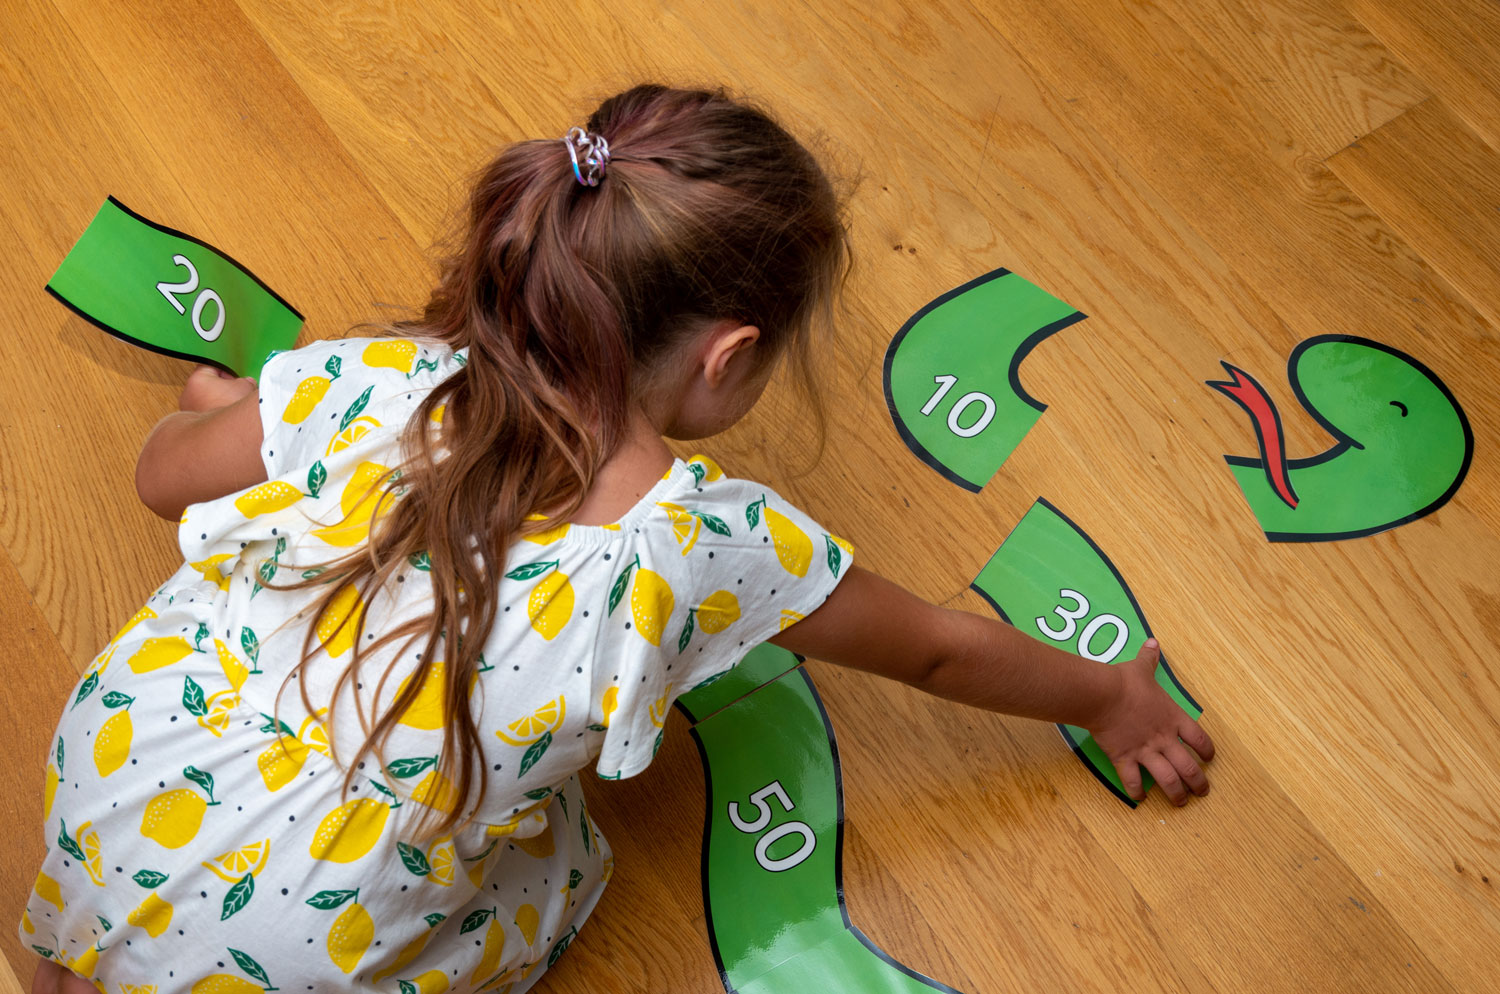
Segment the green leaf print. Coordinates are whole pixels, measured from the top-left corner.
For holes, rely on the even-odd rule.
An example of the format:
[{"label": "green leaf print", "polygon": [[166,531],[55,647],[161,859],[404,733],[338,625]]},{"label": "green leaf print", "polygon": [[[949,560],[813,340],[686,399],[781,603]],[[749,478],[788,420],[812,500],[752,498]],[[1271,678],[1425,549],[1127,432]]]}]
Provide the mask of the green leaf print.
[{"label": "green leaf print", "polygon": [[341,372],[341,358],[337,356],[331,356],[325,364],[324,368],[330,374],[330,381],[339,377]]},{"label": "green leaf print", "polygon": [[204,716],[207,712],[204,693],[200,685],[189,676],[184,678],[184,687],[182,695],[182,704],[187,711],[196,716]]},{"label": "green leaf print", "polygon": [[748,505],[745,512],[747,521],[752,532],[759,524],[761,508],[766,502],[764,495],[760,499]]},{"label": "green leaf print", "polygon": [[378,792],[391,798],[395,803],[391,805],[392,809],[400,807],[401,803],[393,791],[388,788],[384,785],[372,779],[369,784]]},{"label": "green leaf print", "polygon": [[321,567],[313,567],[304,571],[301,575],[302,579],[306,580],[315,578],[325,572],[325,568]]},{"label": "green leaf print", "polygon": [[466,352],[462,350],[452,353],[452,358],[458,365],[462,367],[467,365],[468,359]]},{"label": "green leaf print", "polygon": [[407,378],[409,379],[424,370],[434,371],[438,368],[438,364],[436,360],[428,359],[419,359],[415,364],[412,370],[407,374]]},{"label": "green leaf print", "polygon": [[688,513],[702,522],[704,526],[714,533],[727,537],[731,536],[731,530],[726,522],[714,515],[704,512],[689,509]]},{"label": "green leaf print", "polygon": [[595,723],[586,726],[589,731],[600,732],[607,731],[607,726]]},{"label": "green leaf print", "polygon": [[478,929],[491,917],[496,915],[496,909],[482,909],[470,913],[463,921],[460,928],[460,934],[464,934]]},{"label": "green leaf print", "polygon": [[64,741],[60,736],[57,740],[55,752],[58,769],[61,776],[64,766]]},{"label": "green leaf print", "polygon": [[678,641],[678,648],[679,654],[685,651],[690,642],[694,629],[694,621],[696,609],[689,609],[686,622]]},{"label": "green leaf print", "polygon": [[827,563],[834,577],[838,577],[842,561],[842,552],[838,545],[834,542],[831,536],[825,535],[825,541],[827,548]]},{"label": "green leaf print", "polygon": [[424,920],[428,924],[429,928],[435,927],[442,922],[446,920],[447,915],[440,913],[431,913],[424,916]]},{"label": "green leaf print", "polygon": [[111,931],[113,926],[110,920],[101,915],[95,915],[106,932]]},{"label": "green leaf print", "polygon": [[247,954],[235,949],[226,947],[238,966],[250,977],[258,983],[267,991],[274,991],[279,989],[271,985],[270,979],[260,964]]},{"label": "green leaf print", "polygon": [[91,694],[97,688],[99,681],[99,673],[95,671],[89,674],[80,686],[72,706],[74,708]]},{"label": "green leaf print", "polygon": [[591,837],[590,828],[585,810],[580,807],[580,827],[585,855],[591,853]]},{"label": "green leaf print", "polygon": [[411,566],[419,571],[430,572],[431,568],[431,560],[428,552],[424,550],[420,552],[408,557],[408,561]]},{"label": "green leaf print", "polygon": [[316,893],[304,902],[309,905],[322,910],[331,910],[339,907],[352,899],[357,898],[358,890],[351,890],[338,889],[334,890],[323,890]]},{"label": "green leaf print", "polygon": [[417,876],[426,877],[431,873],[431,867],[426,857],[419,849],[405,842],[397,842],[397,848],[401,861],[408,871]]},{"label": "green leaf print", "polygon": [[327,479],[327,470],[319,459],[309,469],[307,478],[308,496],[315,498],[319,497],[322,487]]},{"label": "green leaf print", "polygon": [[539,788],[526,791],[523,795],[533,800],[543,800],[552,794],[552,788],[548,787],[546,788]]},{"label": "green leaf print", "polygon": [[707,472],[706,468],[699,463],[693,462],[686,466],[693,475],[695,479],[695,486],[701,486]]},{"label": "green leaf print", "polygon": [[523,755],[519,768],[518,779],[525,776],[528,771],[540,761],[553,739],[551,730],[545,732],[536,742],[531,745]]},{"label": "green leaf print", "polygon": [[275,733],[296,739],[297,737],[288,724],[279,719],[261,712],[261,716],[266,720],[265,724],[258,729],[265,733]]},{"label": "green leaf print", "polygon": [[572,927],[568,934],[564,935],[554,946],[549,955],[547,963],[549,969],[554,966],[556,962],[569,946],[577,933],[576,927]]},{"label": "green leaf print", "polygon": [[279,563],[274,559],[266,559],[261,562],[257,571],[262,583],[269,584],[274,578],[277,572]]},{"label": "green leaf print", "polygon": [[201,641],[211,633],[207,624],[200,622],[197,627],[194,638],[194,651],[204,651],[201,647]]},{"label": "green leaf print", "polygon": [[506,578],[520,581],[531,579],[544,573],[553,568],[559,567],[561,563],[557,560],[551,561],[539,561],[526,564],[504,574]]},{"label": "green leaf print", "polygon": [[221,921],[226,920],[245,907],[249,902],[254,892],[254,877],[252,873],[247,873],[233,885],[227,893],[223,901],[221,915]]},{"label": "green leaf print", "polygon": [[79,861],[86,861],[86,857],[79,844],[70,837],[67,832],[65,821],[60,820],[60,832],[57,840],[59,847]]},{"label": "green leaf print", "polygon": [[653,744],[652,753],[653,759],[663,744],[664,729],[658,732]]},{"label": "green leaf print", "polygon": [[161,872],[142,868],[131,877],[137,884],[148,889],[157,887],[169,880],[169,875]]},{"label": "green leaf print", "polygon": [[219,803],[212,800],[214,788],[214,779],[212,775],[193,766],[186,766],[183,771],[185,776],[203,788],[209,795],[211,804]]},{"label": "green leaf print", "polygon": [[258,668],[258,655],[260,648],[260,643],[254,630],[248,627],[242,627],[240,641],[242,649],[250,660],[253,668]]},{"label": "green leaf print", "polygon": [[364,390],[358,398],[348,408],[340,421],[339,428],[340,433],[347,428],[364,409],[367,405],[373,390],[373,384]]},{"label": "green leaf print", "polygon": [[49,960],[53,958],[54,954],[52,950],[33,944],[31,947],[34,951],[44,958]]},{"label": "green leaf print", "polygon": [[432,757],[415,757],[394,760],[386,765],[386,770],[393,776],[399,779],[405,779],[421,773],[434,766],[438,759],[437,755]]},{"label": "green leaf print", "polygon": [[112,709],[127,706],[133,703],[134,698],[120,692],[112,691],[103,695],[102,702],[105,707]]},{"label": "green leaf print", "polygon": [[639,555],[631,563],[626,565],[625,569],[613,585],[609,595],[607,615],[612,615],[613,611],[623,598],[628,587],[629,578],[635,567],[639,565]]}]

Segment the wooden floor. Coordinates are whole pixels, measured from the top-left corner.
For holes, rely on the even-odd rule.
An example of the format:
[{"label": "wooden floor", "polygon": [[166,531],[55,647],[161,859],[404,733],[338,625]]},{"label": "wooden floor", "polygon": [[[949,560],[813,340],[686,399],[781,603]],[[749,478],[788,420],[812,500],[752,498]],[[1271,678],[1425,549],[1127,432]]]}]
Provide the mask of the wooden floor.
[{"label": "wooden floor", "polygon": [[[55,716],[82,666],[178,562],[173,531],[135,501],[131,475],[140,440],[175,400],[186,366],[113,341],[48,299],[41,287],[106,196],[220,245],[308,315],[307,335],[324,338],[425,299],[432,239],[470,172],[503,141],[564,133],[603,95],[642,77],[723,82],[772,104],[803,135],[822,134],[833,165],[856,184],[851,209],[858,260],[836,351],[822,379],[833,422],[822,455],[784,394],[709,448],[734,473],[765,478],[861,548],[861,561],[933,599],[987,611],[966,585],[1037,496],[1047,496],[1088,531],[1126,576],[1220,746],[1212,797],[1175,811],[1156,796],[1133,812],[1107,794],[1045,726],[950,706],[873,678],[811,664],[841,742],[848,822],[844,880],[852,919],[896,958],[963,991],[1470,992],[1493,989],[1500,939],[1500,142],[1500,8],[1487,0],[1059,0],[1042,3],[870,0],[859,3],[314,3],[272,0],[164,5],[114,0],[7,0],[0,16],[0,678],[7,744],[0,770],[0,920],[0,992],[25,988],[35,961],[12,931],[38,860],[42,768]],[[1377,537],[1330,544],[1269,545],[1221,458],[1256,451],[1244,414],[1205,385],[1225,357],[1258,376],[1282,408],[1293,456],[1321,452],[1329,440],[1296,403],[1283,371],[1297,341],[1330,331],[1370,336],[1414,354],[1439,374],[1463,403],[1476,433],[1473,467],[1458,497],[1436,514]],[[992,483],[976,496],[947,483],[908,452],[884,413],[880,358],[897,327],[931,297],[1005,265],[1091,316],[1040,346],[1024,366],[1026,388],[1051,406]],[[594,812],[614,843],[621,870],[591,925],[540,989],[552,993],[718,990],[696,885],[703,779],[680,716],[648,777],[593,788]]]}]

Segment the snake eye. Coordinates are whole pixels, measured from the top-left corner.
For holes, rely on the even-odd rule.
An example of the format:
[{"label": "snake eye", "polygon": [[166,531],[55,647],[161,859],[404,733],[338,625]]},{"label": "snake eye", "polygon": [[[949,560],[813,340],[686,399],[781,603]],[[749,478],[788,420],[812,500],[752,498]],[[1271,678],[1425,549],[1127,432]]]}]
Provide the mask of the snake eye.
[{"label": "snake eye", "polygon": [[1408,416],[1408,409],[1406,405],[1398,401],[1391,401],[1389,405],[1397,407],[1400,411],[1402,417],[1404,418]]}]

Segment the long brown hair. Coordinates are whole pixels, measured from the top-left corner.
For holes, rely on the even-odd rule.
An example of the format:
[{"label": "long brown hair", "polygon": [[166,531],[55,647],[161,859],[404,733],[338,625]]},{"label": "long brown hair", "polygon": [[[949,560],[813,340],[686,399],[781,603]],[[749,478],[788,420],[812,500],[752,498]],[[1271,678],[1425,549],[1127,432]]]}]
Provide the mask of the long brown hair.
[{"label": "long brown hair", "polygon": [[[404,462],[381,481],[379,516],[367,544],[303,583],[329,583],[315,611],[322,619],[352,585],[366,605],[412,559],[425,555],[435,601],[430,616],[406,623],[363,646],[363,612],[352,612],[354,655],[335,686],[335,699],[347,680],[358,686],[362,654],[397,639],[426,642],[416,670],[382,714],[359,712],[365,740],[347,768],[346,789],[360,758],[376,755],[438,661],[444,660],[445,725],[438,769],[452,783],[457,800],[430,832],[437,835],[468,823],[473,787],[482,798],[487,779],[469,692],[495,621],[500,579],[511,543],[548,526],[530,517],[544,511],[563,521],[575,514],[601,466],[622,440],[633,405],[664,360],[711,321],[731,319],[760,328],[764,362],[788,353],[805,362],[809,332],[822,321],[848,266],[847,236],[839,198],[811,153],[765,113],[720,91],[642,85],[606,100],[588,120],[587,131],[604,136],[613,155],[603,179],[594,189],[576,182],[565,145],[554,138],[507,146],[476,178],[460,234],[421,318],[392,326],[397,333],[467,350],[465,365],[430,391],[403,432]],[[337,634],[312,624],[304,641],[302,666]]]}]

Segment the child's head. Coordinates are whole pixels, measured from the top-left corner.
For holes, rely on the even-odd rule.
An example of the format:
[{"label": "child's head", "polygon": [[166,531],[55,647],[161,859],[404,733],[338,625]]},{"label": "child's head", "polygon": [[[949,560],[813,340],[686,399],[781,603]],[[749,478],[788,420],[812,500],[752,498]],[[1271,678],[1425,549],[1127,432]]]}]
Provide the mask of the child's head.
[{"label": "child's head", "polygon": [[[318,616],[351,584],[369,604],[414,555],[428,556],[433,593],[432,615],[404,623],[366,646],[361,611],[353,615],[355,653],[339,679],[359,687],[361,658],[391,642],[425,643],[418,668],[392,700],[382,676],[372,680],[380,713],[346,773],[369,751],[378,757],[392,728],[442,659],[446,720],[439,768],[463,798],[487,782],[468,696],[495,619],[508,550],[517,537],[549,526],[534,516],[571,517],[639,411],[662,433],[690,438],[727,428],[751,407],[781,356],[806,356],[809,331],[827,311],[847,264],[848,248],[838,198],[811,154],[766,115],[721,93],[640,86],[606,100],[587,122],[586,131],[607,141],[611,156],[596,186],[580,183],[565,139],[536,140],[509,146],[480,173],[471,196],[465,229],[421,318],[397,327],[468,351],[465,365],[431,390],[408,423],[398,500],[390,476],[377,485],[387,490],[369,542],[306,583],[329,581]],[[456,809],[432,827],[438,833],[465,819]],[[317,649],[311,629],[304,650],[310,660]]]},{"label": "child's head", "polygon": [[536,140],[509,146],[480,174],[471,196],[467,233],[431,302],[423,323],[470,350],[476,373],[524,362],[530,372],[564,395],[572,414],[591,426],[605,455],[617,439],[633,403],[642,407],[664,433],[689,438],[722,430],[745,413],[782,355],[806,349],[809,329],[831,299],[847,261],[846,235],[836,194],[815,160],[801,144],[765,114],[721,93],[651,86],[639,86],[603,102],[584,129],[607,140],[610,157],[596,187],[578,182],[565,140]]}]

